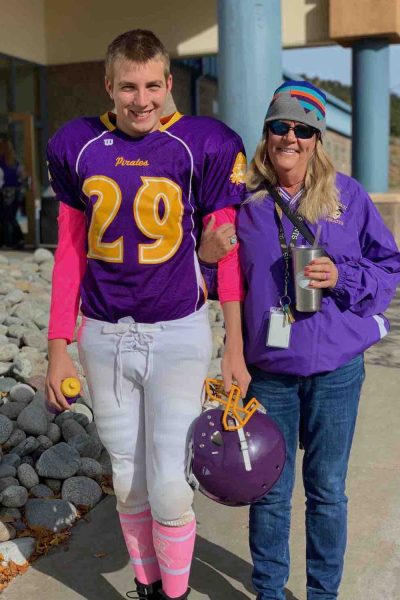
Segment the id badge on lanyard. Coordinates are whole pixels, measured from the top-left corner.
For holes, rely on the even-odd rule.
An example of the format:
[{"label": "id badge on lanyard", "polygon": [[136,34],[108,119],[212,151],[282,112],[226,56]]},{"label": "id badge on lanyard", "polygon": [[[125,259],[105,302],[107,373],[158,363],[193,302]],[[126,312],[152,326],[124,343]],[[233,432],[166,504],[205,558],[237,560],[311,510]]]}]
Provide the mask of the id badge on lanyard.
[{"label": "id badge on lanyard", "polygon": [[279,207],[275,206],[279,219],[279,239],[283,258],[285,265],[285,273],[283,294],[279,299],[279,306],[270,307],[269,323],[266,342],[266,346],[280,348],[289,348],[290,343],[291,327],[295,320],[290,307],[291,303],[291,299],[288,293],[289,269],[289,256],[290,248],[294,246],[299,235],[299,231],[296,227],[293,231],[288,245],[286,241],[281,216],[278,211]]}]

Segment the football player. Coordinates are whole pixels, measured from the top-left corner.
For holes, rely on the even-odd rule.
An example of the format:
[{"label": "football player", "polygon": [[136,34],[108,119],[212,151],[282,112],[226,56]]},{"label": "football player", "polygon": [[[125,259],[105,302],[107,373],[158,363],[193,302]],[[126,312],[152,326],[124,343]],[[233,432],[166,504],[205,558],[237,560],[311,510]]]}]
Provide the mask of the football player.
[{"label": "football player", "polygon": [[[172,85],[169,57],[164,47],[152,32],[137,29],[120,35],[107,47],[105,88],[115,105],[115,112],[92,118],[79,118],[61,127],[48,144],[49,173],[59,204],[59,244],[55,259],[49,334],[48,403],[57,409],[69,408],[59,389],[62,379],[77,375],[66,346],[72,339],[79,306],[83,316],[78,338],[80,357],[87,378],[98,433],[112,460],[114,486],[121,525],[134,571],[139,599],[187,598],[196,524],[192,507],[193,493],[185,477],[185,461],[189,429],[201,410],[201,392],[211,356],[212,342],[206,304],[206,291],[195,249],[205,222],[208,228],[225,223],[227,238],[233,249],[225,260],[224,273],[238,269],[237,246],[231,223],[244,194],[245,155],[240,137],[222,123],[210,118],[183,116],[177,112],[162,119],[163,110]],[[228,390],[234,377],[245,395],[250,378],[243,361],[239,297],[242,292],[232,288],[227,276],[220,281],[226,330],[226,347],[223,362],[224,383]]]}]

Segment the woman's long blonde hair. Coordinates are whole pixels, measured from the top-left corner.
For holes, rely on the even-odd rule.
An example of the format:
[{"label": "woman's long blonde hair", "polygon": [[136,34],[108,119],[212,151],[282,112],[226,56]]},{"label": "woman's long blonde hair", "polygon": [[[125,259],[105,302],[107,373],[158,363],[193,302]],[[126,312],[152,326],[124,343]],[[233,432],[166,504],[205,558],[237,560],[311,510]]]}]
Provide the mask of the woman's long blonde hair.
[{"label": "woman's long blonde hair", "polygon": [[[321,140],[317,139],[315,150],[308,163],[304,183],[304,193],[299,202],[296,213],[311,223],[315,223],[321,219],[335,215],[339,207],[338,191],[336,187],[336,170],[324,150]],[[268,131],[258,144],[254,157],[250,163],[246,178],[247,189],[254,192],[247,201],[257,201],[265,197],[265,190],[262,186],[263,181],[275,185],[279,184],[278,177],[269,157],[267,145]]]}]

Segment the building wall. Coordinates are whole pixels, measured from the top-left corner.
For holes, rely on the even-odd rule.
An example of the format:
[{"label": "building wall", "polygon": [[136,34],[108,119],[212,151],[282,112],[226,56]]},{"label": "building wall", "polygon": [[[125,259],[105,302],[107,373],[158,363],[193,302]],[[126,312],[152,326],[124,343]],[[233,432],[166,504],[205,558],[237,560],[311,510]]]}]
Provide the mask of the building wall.
[{"label": "building wall", "polygon": [[333,131],[328,130],[324,138],[323,145],[329,157],[332,161],[335,167],[335,169],[349,175],[351,174],[351,139],[344,136]]},{"label": "building wall", "polygon": [[[218,51],[217,0],[205,0],[189,3],[185,0],[169,0],[167,10],[165,0],[154,0],[146,4],[138,0],[118,0],[117,10],[112,8],[107,0],[31,0],[0,0],[1,29],[0,52],[41,64],[63,64],[100,61],[104,56],[106,46],[118,34],[131,28],[150,28],[160,36],[173,57],[187,57],[214,54]],[[332,43],[328,36],[328,0],[282,0],[282,39],[284,47],[297,47]]]},{"label": "building wall", "polygon": [[46,0],[19,0],[12,2],[9,0],[0,0],[0,21],[1,25],[0,44],[0,53],[42,64],[47,62],[46,48],[45,7]]},{"label": "building wall", "polygon": [[[92,116],[101,114],[108,110],[112,110],[113,106],[104,88],[104,61],[99,61],[75,64],[51,66],[47,68],[48,112],[49,134],[51,135],[65,122],[83,115]],[[186,114],[192,114],[191,77],[191,70],[187,67],[173,64],[172,68],[173,82],[173,97],[178,110]]]}]

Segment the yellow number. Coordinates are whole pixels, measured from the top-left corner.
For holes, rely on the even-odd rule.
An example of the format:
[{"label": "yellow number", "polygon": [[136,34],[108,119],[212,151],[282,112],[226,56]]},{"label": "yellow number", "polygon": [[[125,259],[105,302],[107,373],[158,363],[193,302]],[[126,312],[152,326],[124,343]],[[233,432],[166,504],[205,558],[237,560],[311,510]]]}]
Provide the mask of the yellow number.
[{"label": "yellow number", "polygon": [[120,188],[114,180],[105,176],[94,176],[85,180],[82,190],[85,195],[89,197],[96,195],[98,198],[93,207],[93,212],[88,233],[88,257],[105,261],[119,263],[123,262],[123,238],[122,236],[112,242],[103,242],[102,239],[105,232],[114,219],[120,207],[122,195]]},{"label": "yellow number", "polygon": [[[134,217],[137,225],[142,233],[147,237],[156,240],[152,244],[139,244],[139,263],[154,264],[162,263],[168,260],[175,254],[179,247],[183,237],[182,220],[183,214],[182,191],[177,184],[168,179],[156,177],[141,177],[143,184],[139,189],[134,200]],[[161,201],[163,201],[164,211],[162,218],[160,218],[159,210]]]},{"label": "yellow number", "polygon": [[[178,185],[169,179],[154,177],[142,177],[142,185],[135,196],[133,204],[134,219],[141,232],[147,237],[156,241],[148,244],[139,244],[139,263],[146,264],[157,264],[167,261],[175,254],[179,247],[183,237],[182,220],[183,215],[182,190]],[[124,258],[124,244],[122,236],[112,242],[104,242],[103,237],[107,229],[113,221],[117,214],[121,204],[122,194],[117,182],[105,176],[93,176],[85,180],[82,190],[87,197],[98,196],[94,206],[88,234],[88,257],[109,262],[122,263]],[[164,211],[163,218],[159,216],[160,202],[163,202]]]}]

